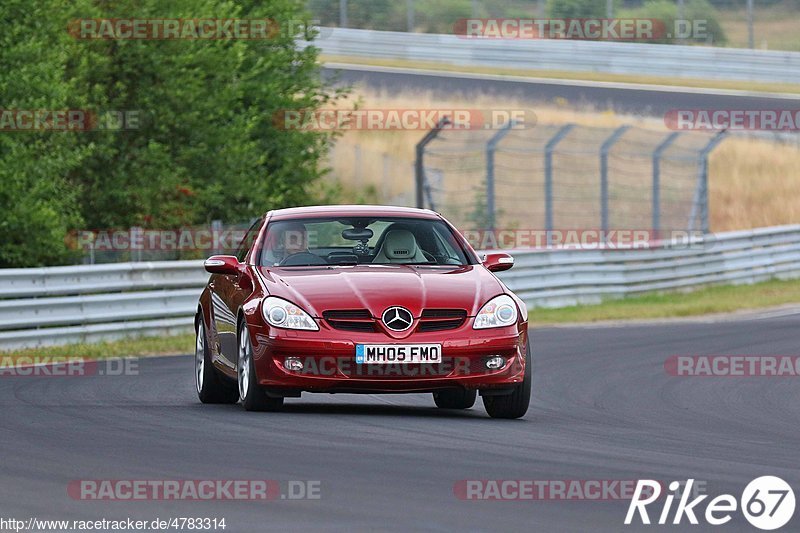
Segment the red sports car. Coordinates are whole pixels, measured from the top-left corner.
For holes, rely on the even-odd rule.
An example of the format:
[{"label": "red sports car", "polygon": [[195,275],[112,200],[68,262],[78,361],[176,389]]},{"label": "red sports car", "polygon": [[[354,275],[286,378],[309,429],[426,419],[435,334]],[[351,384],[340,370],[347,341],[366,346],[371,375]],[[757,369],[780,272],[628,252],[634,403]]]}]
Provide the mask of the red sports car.
[{"label": "red sports car", "polygon": [[345,393],[432,392],[436,406],[447,409],[472,408],[479,391],[490,417],[517,418],[526,414],[530,398],[532,369],[526,306],[492,273],[513,267],[513,258],[505,253],[489,253],[481,259],[456,229],[440,215],[428,210],[381,206],[329,206],[282,209],[269,212],[251,226],[235,256],[219,255],[206,260],[205,269],[212,274],[200,298],[196,318],[196,388],[203,403],[242,403],[247,410],[277,410],[286,397],[299,397],[302,392]]}]

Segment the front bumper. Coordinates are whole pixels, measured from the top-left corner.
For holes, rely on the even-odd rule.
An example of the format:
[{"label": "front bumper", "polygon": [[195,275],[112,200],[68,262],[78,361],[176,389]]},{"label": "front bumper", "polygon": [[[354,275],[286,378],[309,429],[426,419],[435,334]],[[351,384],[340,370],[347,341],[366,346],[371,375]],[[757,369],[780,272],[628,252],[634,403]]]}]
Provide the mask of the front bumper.
[{"label": "front bumper", "polygon": [[[526,323],[515,326],[486,330],[473,330],[470,325],[456,330],[413,334],[403,339],[392,339],[378,333],[370,334],[351,333],[324,328],[315,332],[284,330],[267,327],[251,328],[256,373],[259,383],[275,393],[304,391],[315,392],[349,392],[362,393],[427,392],[451,388],[459,388],[503,391],[512,389],[523,381],[525,366],[525,346],[528,340]],[[355,344],[423,344],[436,343],[442,345],[442,363],[430,364],[356,364],[355,359]],[[486,357],[501,355],[507,362],[502,368],[495,370],[486,369]],[[283,364],[287,357],[298,357],[303,363],[303,370],[289,372]]]}]

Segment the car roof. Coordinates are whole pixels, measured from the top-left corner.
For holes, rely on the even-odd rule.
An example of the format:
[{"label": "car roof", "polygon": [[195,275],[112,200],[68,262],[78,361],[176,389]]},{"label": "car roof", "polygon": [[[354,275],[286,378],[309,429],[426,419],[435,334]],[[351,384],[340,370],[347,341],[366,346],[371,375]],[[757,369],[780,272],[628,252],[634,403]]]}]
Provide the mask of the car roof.
[{"label": "car roof", "polygon": [[329,205],[325,206],[311,206],[287,208],[269,211],[267,215],[270,219],[277,220],[311,217],[339,217],[356,216],[379,217],[394,217],[392,216],[434,219],[439,218],[438,214],[430,210],[396,206],[366,205]]}]

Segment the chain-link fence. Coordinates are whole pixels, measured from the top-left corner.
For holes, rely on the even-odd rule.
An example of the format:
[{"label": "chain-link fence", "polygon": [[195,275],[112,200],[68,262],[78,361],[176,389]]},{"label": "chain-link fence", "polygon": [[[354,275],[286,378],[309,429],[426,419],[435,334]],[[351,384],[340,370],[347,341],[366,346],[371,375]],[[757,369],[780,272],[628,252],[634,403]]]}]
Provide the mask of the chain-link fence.
[{"label": "chain-link fence", "polygon": [[617,129],[566,125],[538,125],[532,128],[470,131],[444,128],[421,142],[417,164],[418,204],[441,212],[460,227],[479,229],[595,229],[599,230],[646,229],[656,233],[670,231],[708,232],[708,156],[726,134],[683,132],[664,133],[625,126]]}]

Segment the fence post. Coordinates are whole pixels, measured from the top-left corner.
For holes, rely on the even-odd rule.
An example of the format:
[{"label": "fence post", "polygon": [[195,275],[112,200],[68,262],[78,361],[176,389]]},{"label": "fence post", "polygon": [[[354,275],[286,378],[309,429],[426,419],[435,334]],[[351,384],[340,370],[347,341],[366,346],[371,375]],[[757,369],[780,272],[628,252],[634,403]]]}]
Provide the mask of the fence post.
[{"label": "fence post", "polygon": [[221,240],[222,232],[222,221],[217,219],[211,221],[212,241],[212,255],[220,255],[225,252],[218,246]]},{"label": "fence post", "polygon": [[348,9],[347,0],[339,0],[339,27],[344,28],[348,27]]},{"label": "fence post", "polygon": [[354,184],[356,188],[360,190],[362,178],[361,165],[362,158],[361,157],[361,149],[360,144],[356,143],[354,147]]},{"label": "fence post", "polygon": [[557,145],[575,126],[575,124],[567,124],[558,130],[556,134],[548,141],[545,148],[545,227],[548,244],[550,243],[551,233],[553,229],[553,206],[552,189],[553,185],[552,166],[552,159],[553,153]]},{"label": "fence post", "polygon": [[[446,116],[440,119],[434,128],[430,131],[417,143],[416,148],[415,173],[416,191],[416,208],[425,208],[425,202],[426,182],[424,172],[424,151],[426,146],[437,137],[442,129],[451,123],[450,118]],[[428,189],[428,198],[431,208],[434,209],[431,199],[430,192]]]},{"label": "fence post", "polygon": [[132,262],[140,262],[142,259],[142,249],[141,242],[143,238],[143,228],[136,226],[129,228],[130,257]]},{"label": "fence post", "polygon": [[603,142],[600,153],[601,187],[601,228],[604,236],[609,230],[608,188],[608,158],[610,150],[613,146],[630,127],[626,125],[618,128]]},{"label": "fence post", "polygon": [[653,234],[652,238],[658,239],[660,228],[660,166],[662,155],[677,138],[682,132],[673,132],[658,145],[653,152],[652,161],[652,228]]},{"label": "fence post", "polygon": [[96,259],[95,254],[95,245],[96,235],[93,233],[91,233],[92,237],[91,241],[87,243],[88,245],[88,256],[84,254],[83,260],[83,264],[95,264]]},{"label": "fence post", "polygon": [[496,221],[495,182],[495,167],[494,162],[496,149],[498,144],[510,131],[516,125],[515,121],[511,120],[492,136],[487,143],[486,152],[486,162],[487,166],[486,171],[487,203],[487,225],[489,230],[494,230]]},{"label": "fence post", "polygon": [[381,194],[383,203],[388,203],[388,199],[390,195],[391,182],[390,173],[390,157],[388,153],[384,152],[382,155],[383,168],[382,177],[382,181]]},{"label": "fence post", "polygon": [[688,232],[694,231],[694,224],[699,210],[701,225],[701,231],[705,234],[709,233],[708,196],[708,159],[712,151],[724,140],[727,135],[727,130],[722,130],[713,137],[709,141],[700,152],[698,158],[698,179],[688,225]]}]

